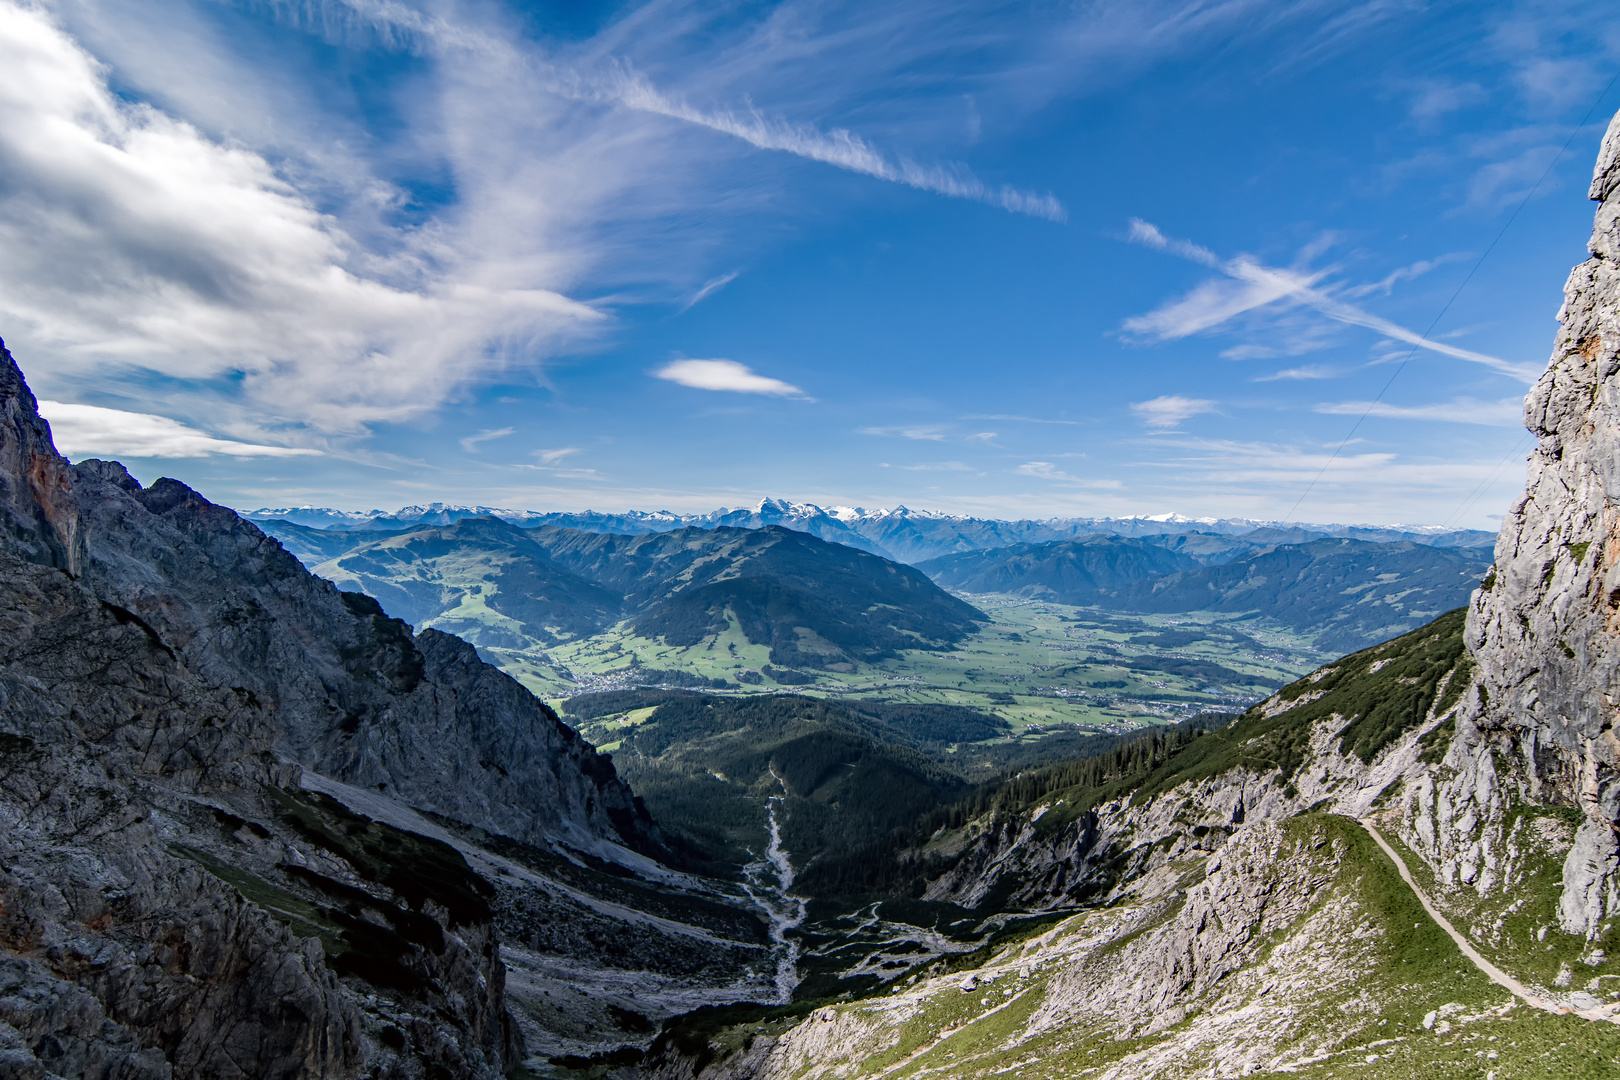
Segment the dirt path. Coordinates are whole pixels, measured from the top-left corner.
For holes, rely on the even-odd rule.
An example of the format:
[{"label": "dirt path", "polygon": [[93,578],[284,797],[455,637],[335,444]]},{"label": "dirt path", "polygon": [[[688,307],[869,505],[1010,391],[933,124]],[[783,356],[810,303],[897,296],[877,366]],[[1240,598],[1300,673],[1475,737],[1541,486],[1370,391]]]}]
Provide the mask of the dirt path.
[{"label": "dirt path", "polygon": [[1433,904],[1427,894],[1418,886],[1404,861],[1388,843],[1371,819],[1363,819],[1359,822],[1394,863],[1402,879],[1414,893],[1427,913],[1453,940],[1465,956],[1493,982],[1501,986],[1532,1007],[1554,1013],[1575,1015],[1588,1020],[1620,1024],[1620,1017],[1615,1014],[1620,1005],[1614,1005],[1587,1010],[1578,1010],[1569,1005],[1533,994],[1527,988],[1484,957]]}]

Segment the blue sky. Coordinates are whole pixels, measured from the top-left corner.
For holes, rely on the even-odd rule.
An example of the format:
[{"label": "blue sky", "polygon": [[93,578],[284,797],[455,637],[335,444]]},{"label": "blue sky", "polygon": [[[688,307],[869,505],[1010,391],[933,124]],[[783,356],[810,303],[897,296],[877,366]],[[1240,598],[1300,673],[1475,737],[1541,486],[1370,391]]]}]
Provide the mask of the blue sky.
[{"label": "blue sky", "polygon": [[384,507],[437,500],[540,509],[708,509],[774,495],[829,504],[906,505],[997,516],[1158,513],[1491,527],[1522,485],[1526,439],[1517,403],[1550,352],[1562,284],[1591,227],[1586,185],[1602,130],[1620,104],[1620,28],[1606,4],[1097,0],[1087,3],[531,4],[418,0],[75,0],[1,3],[0,226],[0,326],[71,457],[119,457],[144,481],[170,474],[225,504]]}]

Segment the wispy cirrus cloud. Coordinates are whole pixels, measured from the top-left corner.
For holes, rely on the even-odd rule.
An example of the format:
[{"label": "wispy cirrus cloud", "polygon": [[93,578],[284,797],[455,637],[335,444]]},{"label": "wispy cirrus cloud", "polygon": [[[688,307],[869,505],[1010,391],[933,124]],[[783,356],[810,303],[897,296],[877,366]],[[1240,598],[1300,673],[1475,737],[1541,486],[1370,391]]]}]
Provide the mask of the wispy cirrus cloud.
[{"label": "wispy cirrus cloud", "polygon": [[1399,267],[1379,281],[1358,286],[1345,287],[1340,293],[1345,297],[1359,298],[1374,294],[1391,295],[1396,284],[1402,281],[1418,278],[1443,265],[1465,261],[1472,256],[1465,253],[1448,253],[1432,259],[1420,260],[1404,267]]},{"label": "wispy cirrus cloud", "polygon": [[55,446],[70,459],[94,456],[149,458],[189,458],[219,456],[244,457],[284,457],[317,456],[322,452],[315,449],[250,443],[219,438],[164,416],[87,405],[39,400],[40,413],[50,422]]},{"label": "wispy cirrus cloud", "polygon": [[1054,463],[1045,461],[1030,461],[1019,465],[1014,471],[1020,475],[1030,476],[1042,479],[1053,480],[1067,480],[1071,481],[1077,478],[1058,468]]},{"label": "wispy cirrus cloud", "polygon": [[464,452],[475,453],[482,444],[512,435],[516,429],[512,427],[503,427],[505,428],[485,430],[472,435],[461,438],[459,443]]},{"label": "wispy cirrus cloud", "polygon": [[540,471],[561,480],[600,480],[596,469],[570,464],[570,460],[583,452],[579,447],[563,447],[536,450],[531,453],[538,464],[517,463],[513,467],[520,469]]},{"label": "wispy cirrus cloud", "polygon": [[1426,421],[1437,421],[1499,427],[1517,427],[1522,425],[1524,405],[1521,398],[1515,397],[1492,401],[1484,401],[1462,397],[1450,401],[1423,405],[1404,406],[1383,402],[1352,401],[1318,404],[1314,411],[1322,414],[1367,416]]},{"label": "wispy cirrus cloud", "polygon": [[698,109],[657,89],[647,79],[621,63],[610,77],[594,82],[578,80],[582,96],[609,98],[635,110],[682,121],[739,139],[759,149],[782,152],[874,178],[949,197],[985,203],[1007,211],[1062,222],[1068,215],[1060,201],[1052,194],[1028,192],[1009,185],[989,185],[978,179],[964,165],[922,165],[906,157],[890,158],[859,135],[845,129],[819,130],[813,126],[766,115],[754,107],[743,111]]},{"label": "wispy cirrus cloud", "polygon": [[711,279],[706,282],[694,292],[692,296],[679,308],[681,312],[688,310],[722,289],[736,279],[740,273],[735,271]]},{"label": "wispy cirrus cloud", "polygon": [[533,456],[544,466],[554,466],[568,458],[579,455],[583,451],[576,447],[545,449],[534,451]]},{"label": "wispy cirrus cloud", "polygon": [[655,377],[694,389],[797,398],[810,400],[800,388],[781,380],[757,374],[746,365],[729,359],[682,359],[671,362],[653,373]]},{"label": "wispy cirrus cloud", "polygon": [[859,434],[883,437],[896,437],[924,441],[943,441],[946,437],[945,429],[937,426],[912,426],[890,427],[875,426],[859,429]]},{"label": "wispy cirrus cloud", "polygon": [[1352,304],[1319,285],[1330,272],[1270,268],[1245,255],[1223,260],[1203,246],[1165,236],[1156,226],[1140,219],[1131,219],[1130,241],[1219,271],[1222,277],[1201,283],[1184,296],[1146,314],[1125,319],[1123,329],[1129,334],[1151,340],[1174,340],[1210,331],[1243,314],[1278,304],[1307,308],[1335,322],[1369,329],[1386,338],[1432,352],[1475,363],[1528,384],[1540,375],[1541,365],[1514,362],[1448,344],[1420,334]]},{"label": "wispy cirrus cloud", "polygon": [[1074,487],[1098,490],[1120,490],[1124,486],[1121,481],[1111,478],[1091,478],[1076,476],[1058,467],[1055,463],[1048,461],[1028,461],[1013,469],[1015,474],[1055,482]]},{"label": "wispy cirrus cloud", "polygon": [[1412,94],[1410,114],[1413,119],[1422,122],[1432,121],[1451,113],[1482,103],[1490,96],[1477,82],[1460,82],[1432,77],[1410,84],[1409,88]]},{"label": "wispy cirrus cloud", "polygon": [[1343,374],[1342,370],[1326,365],[1303,365],[1298,367],[1280,370],[1271,374],[1254,377],[1253,382],[1320,380],[1336,378]]}]

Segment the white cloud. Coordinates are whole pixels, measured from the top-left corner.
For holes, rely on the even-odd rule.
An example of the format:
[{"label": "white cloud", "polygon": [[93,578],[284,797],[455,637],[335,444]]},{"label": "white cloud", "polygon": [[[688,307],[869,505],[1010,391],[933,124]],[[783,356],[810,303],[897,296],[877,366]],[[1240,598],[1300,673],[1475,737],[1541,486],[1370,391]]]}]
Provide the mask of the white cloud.
[{"label": "white cloud", "polygon": [[1603,81],[1597,65],[1585,59],[1545,56],[1530,59],[1521,65],[1517,73],[1518,79],[1525,95],[1532,104],[1543,108],[1560,109],[1587,102]]},{"label": "white cloud", "polygon": [[[1451,253],[1427,260],[1420,260],[1408,266],[1397,268],[1380,281],[1343,289],[1340,295],[1356,298],[1374,294],[1391,295],[1395,284],[1403,280],[1415,279],[1443,265],[1467,260],[1470,256],[1465,253]],[[1448,334],[1439,337],[1453,336]]]},{"label": "white cloud", "polygon": [[869,427],[860,429],[858,433],[868,435],[883,437],[899,437],[919,441],[943,441],[946,437],[943,428],[932,426],[916,426],[912,427]]},{"label": "white cloud", "polygon": [[955,461],[946,461],[944,462],[929,462],[900,466],[903,470],[916,471],[972,472],[972,468],[963,462]]},{"label": "white cloud", "polygon": [[1076,480],[1073,476],[1057,468],[1054,463],[1042,461],[1030,461],[1022,464],[1014,471],[1019,474],[1050,480]]},{"label": "white cloud", "polygon": [[545,466],[555,465],[569,457],[575,456],[583,452],[578,448],[569,447],[563,448],[536,450],[533,455]]},{"label": "white cloud", "polygon": [[1214,268],[1219,268],[1222,262],[1212,251],[1189,241],[1167,238],[1157,226],[1138,218],[1131,218],[1128,239],[1132,242]]},{"label": "white cloud", "polygon": [[1481,401],[1470,398],[1458,398],[1451,401],[1417,406],[1400,406],[1382,402],[1373,403],[1358,401],[1319,404],[1314,411],[1319,413],[1341,415],[1367,415],[1386,418],[1452,422],[1499,427],[1517,427],[1523,424],[1523,399],[1514,397],[1493,401]]},{"label": "white cloud", "polygon": [[[1075,487],[1097,490],[1121,490],[1124,486],[1121,481],[1114,479],[1092,479],[1075,476],[1058,468],[1053,462],[1043,461],[1030,461],[1020,465],[1013,471],[1017,474],[1061,483]],[[1084,457],[1084,455],[1065,454],[1060,457]]]},{"label": "white cloud", "polygon": [[1173,428],[1191,417],[1216,411],[1217,403],[1211,400],[1190,398],[1178,395],[1168,395],[1131,404],[1131,409],[1150,428],[1164,430]]},{"label": "white cloud", "polygon": [[[1494,210],[1519,204],[1537,188],[1560,153],[1561,147],[1553,142],[1540,142],[1541,138],[1554,133],[1537,129],[1527,129],[1502,138],[1481,141],[1474,151],[1475,157],[1494,158],[1477,170],[1468,183],[1467,207]],[[1532,138],[1535,144],[1509,151],[1508,147],[1526,137]]]},{"label": "white cloud", "polygon": [[1420,121],[1433,120],[1452,112],[1486,101],[1489,95],[1476,83],[1459,83],[1436,79],[1423,81],[1414,87],[1414,96],[1410,111],[1413,119]]},{"label": "white cloud", "polygon": [[654,373],[656,377],[696,389],[803,398],[807,396],[799,388],[781,380],[756,374],[746,365],[727,359],[684,359],[671,362]]},{"label": "white cloud", "polygon": [[0,204],[0,308],[14,328],[7,336],[24,355],[49,357],[53,379],[154,372],[198,384],[239,382],[247,400],[240,414],[298,421],[318,431],[357,433],[374,421],[401,419],[433,408],[466,382],[500,366],[511,343],[539,346],[578,335],[600,321],[599,312],[531,282],[508,280],[435,255],[426,234],[398,234],[399,253],[388,260],[364,257],[337,222],[322,213],[262,156],[243,147],[214,140],[151,105],[130,103],[109,91],[106,70],[55,25],[42,8],[0,0],[0,174],[7,178]]},{"label": "white cloud", "polygon": [[1325,365],[1305,365],[1298,367],[1281,370],[1271,374],[1256,377],[1251,381],[1260,382],[1292,380],[1316,380],[1336,378],[1342,373],[1336,369]]},{"label": "white cloud", "polygon": [[94,456],[156,458],[192,458],[218,455],[242,457],[282,457],[319,455],[320,450],[248,443],[214,437],[166,417],[86,405],[39,400],[40,413],[50,422],[54,441],[59,451],[72,459]]},{"label": "white cloud", "polygon": [[479,445],[486,442],[504,438],[514,433],[515,429],[511,427],[485,430],[474,435],[466,436],[459,440],[462,450],[468,453],[476,453]]},{"label": "white cloud", "polygon": [[745,112],[701,110],[667,95],[622,63],[611,77],[594,85],[581,81],[581,96],[612,99],[632,109],[682,121],[734,137],[760,149],[785,152],[824,164],[941,195],[985,203],[1012,212],[1060,222],[1066,220],[1066,210],[1054,196],[1023,191],[1009,185],[991,186],[977,179],[964,165],[924,166],[905,158],[892,161],[860,136],[842,128],[823,132],[809,125],[793,123],[750,108]]},{"label": "white cloud", "polygon": [[512,468],[542,472],[558,480],[589,480],[596,481],[601,479],[596,469],[569,465],[567,460],[583,453],[579,447],[564,447],[532,451],[539,464],[509,463]]},{"label": "white cloud", "polygon": [[1214,329],[1241,314],[1281,302],[1310,309],[1334,321],[1371,330],[1394,341],[1488,367],[1528,384],[1540,376],[1541,365],[1514,362],[1450,345],[1426,337],[1347,302],[1317,286],[1328,271],[1311,274],[1297,270],[1270,268],[1245,255],[1221,262],[1210,250],[1186,241],[1167,239],[1155,226],[1133,218],[1130,240],[1218,270],[1225,277],[1200,283],[1186,295],[1144,315],[1126,319],[1122,327],[1129,333],[1158,340],[1175,340]]},{"label": "white cloud", "polygon": [[680,311],[684,312],[725,287],[739,276],[739,272],[733,272],[713,278],[705,283],[681,306]]}]

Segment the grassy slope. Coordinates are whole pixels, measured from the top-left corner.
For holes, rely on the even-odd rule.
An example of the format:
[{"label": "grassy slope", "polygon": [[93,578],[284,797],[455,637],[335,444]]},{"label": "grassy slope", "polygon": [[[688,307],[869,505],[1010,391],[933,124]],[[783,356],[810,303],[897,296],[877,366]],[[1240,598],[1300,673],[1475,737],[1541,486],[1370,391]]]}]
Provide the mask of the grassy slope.
[{"label": "grassy slope", "polygon": [[1562,890],[1563,860],[1581,816],[1577,809],[1519,804],[1509,810],[1502,840],[1496,845],[1501,873],[1500,881],[1484,891],[1443,881],[1397,837],[1386,834],[1419,883],[1453,924],[1482,954],[1527,985],[1548,992],[1583,990],[1608,1001],[1620,985],[1620,926],[1611,921],[1596,942],[1560,930],[1557,909]]},{"label": "grassy slope", "polygon": [[1303,761],[1313,725],[1338,713],[1345,720],[1339,731],[1340,749],[1356,753],[1366,761],[1401,734],[1418,725],[1436,702],[1443,707],[1462,694],[1472,662],[1463,651],[1462,635],[1465,612],[1461,609],[1445,614],[1427,626],[1373,648],[1348,656],[1279,691],[1280,701],[1304,703],[1269,717],[1260,705],[1249,710],[1235,724],[1192,745],[1146,778],[1136,795],[1138,802],[1185,782],[1216,776],[1238,767],[1260,772],[1280,767],[1285,783]]},{"label": "grassy slope", "polygon": [[[831,1006],[844,1039],[819,1050],[796,1075],[987,1076],[1053,1077],[1083,1075],[1115,1065],[1128,1076],[1199,1076],[1223,1064],[1234,1075],[1249,1060],[1254,1075],[1344,1076],[1485,1080],[1489,1071],[1501,1078],[1610,1077],[1620,1068],[1620,1028],[1518,1008],[1470,964],[1432,920],[1363,830],[1345,818],[1308,814],[1284,823],[1277,875],[1318,882],[1303,913],[1288,922],[1258,925],[1259,937],[1244,943],[1246,961],[1195,1000],[1189,1015],[1159,1030],[1142,1029],[1151,1014],[1076,1009],[1069,1003],[1090,974],[1106,978],[1112,965],[1142,963],[1142,954],[1161,948],[1158,932],[1176,917],[1180,904],[1115,907],[1077,916],[1034,940],[1014,940],[977,956],[980,985],[970,994],[959,989],[963,962],[924,969],[896,992]],[[711,1011],[676,1022],[664,1039],[693,1057],[727,1056],[760,1036],[780,1035],[819,1002],[804,1002],[790,1010]],[[1422,1026],[1431,1011],[1439,1022]]]}]

